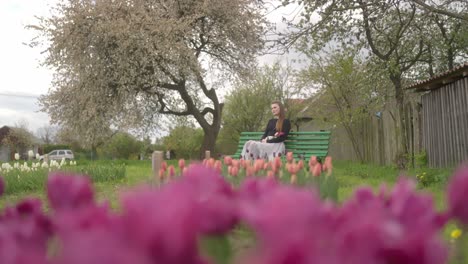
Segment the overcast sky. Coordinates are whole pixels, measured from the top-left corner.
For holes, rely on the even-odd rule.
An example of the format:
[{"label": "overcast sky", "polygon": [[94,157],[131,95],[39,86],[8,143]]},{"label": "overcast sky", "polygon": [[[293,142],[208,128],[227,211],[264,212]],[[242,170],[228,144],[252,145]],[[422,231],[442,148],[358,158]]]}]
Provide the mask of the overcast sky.
[{"label": "overcast sky", "polygon": [[[37,129],[49,124],[49,119],[48,115],[39,111],[37,100],[39,96],[48,92],[52,78],[52,71],[40,66],[39,63],[42,57],[39,49],[30,47],[24,44],[29,42],[34,35],[33,31],[25,29],[26,25],[36,22],[34,16],[40,16],[47,15],[51,6],[56,4],[59,0],[0,0],[0,29],[2,33],[2,41],[0,41],[0,62],[1,82],[0,89],[0,127],[6,125],[13,126],[19,123],[26,123],[30,131],[36,133]],[[295,9],[291,7],[276,12],[269,15],[269,19],[273,22],[276,22],[281,28],[281,17],[292,13]],[[266,63],[272,62],[276,59],[273,55],[259,59],[261,62]],[[287,61],[287,57],[282,56],[282,60]]]}]

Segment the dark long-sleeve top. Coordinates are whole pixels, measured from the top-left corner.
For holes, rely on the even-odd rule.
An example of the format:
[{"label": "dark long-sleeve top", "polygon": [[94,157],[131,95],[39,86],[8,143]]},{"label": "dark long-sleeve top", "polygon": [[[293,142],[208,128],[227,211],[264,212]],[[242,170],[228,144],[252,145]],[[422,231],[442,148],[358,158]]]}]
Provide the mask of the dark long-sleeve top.
[{"label": "dark long-sleeve top", "polygon": [[[277,143],[285,141],[289,133],[291,128],[291,124],[289,120],[284,118],[282,128],[282,131],[284,134],[278,137],[271,139],[267,140],[267,143]],[[276,123],[278,119],[270,119],[268,123],[264,133],[262,137],[262,140],[267,137],[270,136],[274,136],[277,131],[276,130]]]}]

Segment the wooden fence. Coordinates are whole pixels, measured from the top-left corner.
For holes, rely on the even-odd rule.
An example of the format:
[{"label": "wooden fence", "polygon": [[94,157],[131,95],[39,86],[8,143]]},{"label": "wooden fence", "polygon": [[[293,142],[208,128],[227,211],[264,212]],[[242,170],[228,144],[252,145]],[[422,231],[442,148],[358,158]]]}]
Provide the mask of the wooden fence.
[{"label": "wooden fence", "polygon": [[424,132],[423,134],[422,147],[427,150],[429,167],[448,167],[453,166],[468,160],[468,77],[465,77],[423,95],[422,102],[424,106],[422,127]]},{"label": "wooden fence", "polygon": [[[427,166],[432,167],[452,167],[468,161],[468,77],[465,77],[424,93],[413,93],[408,95],[412,97],[405,106],[405,122],[409,156],[408,162],[414,165],[416,161],[412,157],[425,151],[427,155]],[[397,163],[397,156],[399,152],[399,136],[397,132],[398,119],[395,102],[390,102],[379,115],[371,115],[365,120],[354,125],[352,130],[364,162],[368,162],[381,165],[392,165]],[[332,130],[329,152],[336,159],[358,161],[359,154],[354,149],[348,133],[342,126],[333,126],[329,124],[319,124],[311,122],[311,124],[303,125],[300,130],[305,131],[311,130],[328,129]]]},{"label": "wooden fence", "polygon": [[[358,151],[354,149],[349,134],[343,126],[324,123],[312,122],[303,125],[300,129],[302,131],[313,131],[323,129],[332,131],[330,143],[329,153],[334,159],[343,160],[359,161],[359,150],[364,162],[382,165],[393,165],[397,162],[396,157],[400,151],[398,142],[400,136],[397,132],[397,127],[399,119],[395,102],[390,101],[382,111],[374,113],[352,127],[352,132],[355,138]],[[421,115],[420,104],[414,100],[406,105],[406,119],[408,150],[413,155],[421,152],[421,129],[420,131]],[[407,160],[411,163],[415,160]]]}]

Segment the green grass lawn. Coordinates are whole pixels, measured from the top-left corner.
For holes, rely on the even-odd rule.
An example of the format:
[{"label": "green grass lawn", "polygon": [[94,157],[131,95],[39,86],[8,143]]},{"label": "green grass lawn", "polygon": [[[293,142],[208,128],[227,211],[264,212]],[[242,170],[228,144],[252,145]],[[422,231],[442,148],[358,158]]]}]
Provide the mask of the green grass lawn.
[{"label": "green grass lawn", "polygon": [[[403,173],[392,167],[379,166],[366,164],[361,164],[350,162],[335,161],[334,164],[333,174],[338,183],[338,201],[341,202],[350,197],[355,189],[360,186],[369,186],[376,190],[384,183],[389,187],[394,185],[399,175],[404,175],[415,178],[417,174],[425,172],[437,180],[426,186],[417,185],[421,190],[430,192],[434,197],[437,207],[441,209],[445,207],[445,203],[444,192],[447,179],[452,173],[453,169],[411,169]],[[120,163],[125,163],[126,169],[126,177],[119,180],[113,180],[105,182],[95,182],[94,185],[98,200],[109,200],[114,206],[118,204],[118,197],[119,191],[127,189],[140,184],[151,183],[155,183],[151,167],[151,161],[117,161]],[[32,196],[44,199],[46,194],[41,190],[29,192],[22,192],[5,195],[0,199],[0,208],[9,203],[14,203],[25,197]],[[103,164],[109,164],[111,161],[86,161],[83,163],[96,165]],[[176,165],[177,161],[173,160],[168,162],[168,165]]]},{"label": "green grass lawn", "polygon": [[[349,198],[357,187],[362,186],[369,186],[377,191],[382,184],[386,184],[390,188],[393,186],[400,175],[405,175],[416,179],[418,175],[423,175],[427,178],[426,185],[419,183],[417,188],[424,192],[429,192],[433,197],[437,208],[441,210],[445,208],[445,187],[447,180],[452,173],[453,169],[430,169],[426,168],[416,169],[411,169],[405,172],[399,172],[396,168],[349,162],[335,161],[334,164],[333,175],[338,185],[338,204]],[[96,192],[96,197],[98,201],[109,200],[113,208],[119,208],[119,193],[126,190],[141,184],[155,184],[156,182],[151,169],[151,161],[113,161],[114,163],[110,161],[83,161],[82,166],[94,165],[92,166],[115,164],[125,164],[125,177],[107,181],[98,181],[93,184]],[[245,250],[254,243],[254,238],[249,230],[244,227],[238,227],[232,231],[228,238],[233,250],[237,252]],[[28,196],[40,198],[41,200],[46,201],[46,197],[45,190],[37,190],[35,191],[24,191],[11,193],[0,197],[0,209],[9,204],[13,204]],[[451,231],[456,227],[454,223],[449,223],[443,231],[444,238],[449,239]],[[207,241],[215,252],[219,246],[220,241]],[[305,184],[312,179],[302,177],[299,182]],[[177,161],[168,161],[168,165],[173,165],[177,167]],[[232,253],[228,252],[220,253],[215,254],[227,255]],[[282,180],[287,182],[288,179],[286,175]],[[46,210],[49,209],[45,201],[44,206]],[[218,263],[224,263],[227,261],[222,261]]]}]

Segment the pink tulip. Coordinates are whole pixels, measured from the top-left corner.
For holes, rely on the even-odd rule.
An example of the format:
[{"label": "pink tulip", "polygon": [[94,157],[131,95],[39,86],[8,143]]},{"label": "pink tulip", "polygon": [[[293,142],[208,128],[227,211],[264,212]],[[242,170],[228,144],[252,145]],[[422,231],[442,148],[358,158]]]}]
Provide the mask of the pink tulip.
[{"label": "pink tulip", "polygon": [[168,172],[167,176],[168,174],[168,179],[170,179],[174,178],[175,174],[175,167],[172,165],[171,164],[168,168]]},{"label": "pink tulip", "polygon": [[325,159],[323,166],[323,170],[326,171],[326,175],[328,176],[331,175],[333,167],[332,164],[332,157],[328,156]]},{"label": "pink tulip", "polygon": [[267,178],[270,179],[274,178],[274,172],[270,170],[267,172]]},{"label": "pink tulip", "polygon": [[239,168],[237,167],[232,167],[231,171],[231,175],[235,177],[237,176],[239,172]]},{"label": "pink tulip", "polygon": [[297,162],[298,170],[302,170],[304,168],[304,164],[303,160],[299,160],[298,164]]},{"label": "pink tulip", "polygon": [[321,175],[322,169],[322,165],[319,163],[315,165],[312,170],[312,175],[317,177]]},{"label": "pink tulip", "polygon": [[233,167],[238,167],[239,169],[240,161],[238,160],[233,159],[231,162]]},{"label": "pink tulip", "polygon": [[158,173],[159,179],[160,181],[164,180],[164,176],[165,170],[164,171],[162,167],[159,171],[159,175]]},{"label": "pink tulip", "polygon": [[223,172],[222,171],[222,164],[220,160],[216,160],[214,164],[214,169],[219,173]]},{"label": "pink tulip", "polygon": [[178,162],[179,167],[182,172],[185,167],[185,160],[184,159],[180,159]]},{"label": "pink tulip", "polygon": [[309,166],[313,167],[318,163],[317,158],[316,156],[311,156],[309,160]]},{"label": "pink tulip", "polygon": [[282,167],[282,162],[280,157],[275,157],[274,162],[276,168],[278,169]]},{"label": "pink tulip", "polygon": [[233,160],[231,156],[225,156],[224,159],[224,163],[227,167],[228,166],[232,164],[232,160]]}]

